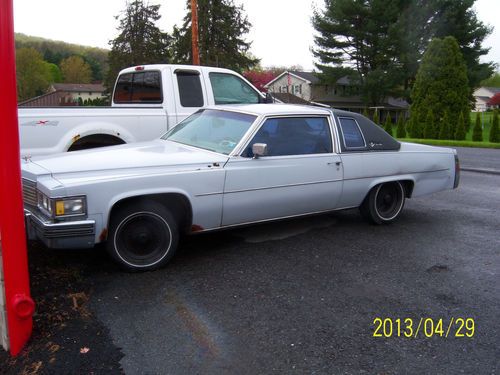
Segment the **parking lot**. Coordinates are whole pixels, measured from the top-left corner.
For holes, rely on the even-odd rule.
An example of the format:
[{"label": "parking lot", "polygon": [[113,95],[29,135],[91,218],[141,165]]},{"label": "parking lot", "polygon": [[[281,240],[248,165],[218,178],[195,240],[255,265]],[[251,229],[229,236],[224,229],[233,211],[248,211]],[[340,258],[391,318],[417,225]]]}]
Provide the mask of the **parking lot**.
[{"label": "parking lot", "polygon": [[[498,322],[500,307],[500,242],[498,236],[500,225],[500,176],[463,171],[460,189],[409,200],[399,221],[391,226],[372,226],[363,221],[356,210],[195,236],[184,240],[179,255],[163,270],[139,274],[121,273],[101,249],[73,252],[51,251],[37,245],[30,246],[33,294],[43,305],[37,321],[51,309],[77,309],[79,314],[62,317],[63,326],[55,330],[35,328],[34,340],[44,340],[47,333],[60,348],[52,355],[49,349],[41,366],[45,371],[71,369],[81,372],[119,372],[120,365],[125,373],[172,374],[201,373],[210,374],[301,373],[374,373],[381,374],[464,373],[493,374],[499,372],[500,344]],[[416,327],[421,318],[443,319],[445,330],[450,319],[471,318],[475,324],[473,337],[454,337],[458,329],[453,325],[449,337],[435,333],[426,338],[423,330],[416,336],[373,337],[376,318],[413,318]],[[86,298],[67,297],[83,290]],[[78,348],[90,348],[87,354],[78,353]],[[53,288],[64,290],[58,294]]]}]

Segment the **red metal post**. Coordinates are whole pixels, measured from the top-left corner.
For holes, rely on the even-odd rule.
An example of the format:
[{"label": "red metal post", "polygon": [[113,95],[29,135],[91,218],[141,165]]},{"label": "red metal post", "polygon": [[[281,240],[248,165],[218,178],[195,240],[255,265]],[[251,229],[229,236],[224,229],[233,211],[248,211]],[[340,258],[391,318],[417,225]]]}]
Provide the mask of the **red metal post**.
[{"label": "red metal post", "polygon": [[20,155],[17,110],[15,59],[13,18],[13,5],[12,0],[0,0],[0,86],[2,93],[0,101],[0,124],[2,134],[0,138],[0,244],[2,253],[8,330],[11,355],[17,355],[30,337],[32,330],[32,315],[34,311],[34,303],[30,296],[26,241],[20,171]]},{"label": "red metal post", "polygon": [[197,0],[191,0],[192,25],[192,49],[193,65],[200,65],[199,48],[198,29]]}]

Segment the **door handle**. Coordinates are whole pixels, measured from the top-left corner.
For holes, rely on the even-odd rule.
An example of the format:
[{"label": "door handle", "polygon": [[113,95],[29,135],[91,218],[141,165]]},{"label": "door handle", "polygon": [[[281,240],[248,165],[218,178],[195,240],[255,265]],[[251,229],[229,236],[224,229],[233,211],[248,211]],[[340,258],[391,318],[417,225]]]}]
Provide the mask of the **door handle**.
[{"label": "door handle", "polygon": [[327,165],[331,165],[336,164],[334,165],[339,166],[341,165],[341,161],[337,161],[335,162],[328,162]]}]

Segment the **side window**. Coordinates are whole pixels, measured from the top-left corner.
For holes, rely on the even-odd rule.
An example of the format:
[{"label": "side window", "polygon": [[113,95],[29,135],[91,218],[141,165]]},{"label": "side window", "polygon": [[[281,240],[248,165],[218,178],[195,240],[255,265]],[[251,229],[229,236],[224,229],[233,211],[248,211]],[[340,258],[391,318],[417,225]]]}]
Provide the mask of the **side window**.
[{"label": "side window", "polygon": [[153,104],[158,103],[162,103],[163,99],[162,97],[161,78],[160,72],[154,71],[148,71],[144,72],[130,73],[122,74],[119,78],[115,90],[113,102],[120,104],[135,103],[149,103]]},{"label": "side window", "polygon": [[253,157],[252,146],[255,143],[263,143],[267,144],[268,152],[268,156],[300,155],[309,154],[332,153],[332,144],[330,128],[327,118],[321,117],[288,117],[286,118],[277,118],[269,119],[263,124],[247,147],[242,156],[249,157]]},{"label": "side window", "polygon": [[366,147],[365,141],[362,134],[358,124],[353,118],[339,117],[340,127],[341,127],[344,144],[347,149],[358,149]]},{"label": "side window", "polygon": [[214,97],[215,104],[227,104],[250,103],[258,103],[260,98],[258,93],[242,79],[236,76],[231,74],[211,72],[209,75]]},{"label": "side window", "polygon": [[204,105],[204,101],[202,89],[200,80],[200,76],[198,72],[176,72],[181,106],[186,107],[201,107]]}]

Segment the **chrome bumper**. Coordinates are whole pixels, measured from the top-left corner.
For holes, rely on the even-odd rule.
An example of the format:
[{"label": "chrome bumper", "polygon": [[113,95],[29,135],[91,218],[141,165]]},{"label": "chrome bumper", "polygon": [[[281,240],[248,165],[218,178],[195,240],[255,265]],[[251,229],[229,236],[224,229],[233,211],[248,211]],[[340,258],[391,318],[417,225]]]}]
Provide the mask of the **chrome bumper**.
[{"label": "chrome bumper", "polygon": [[25,220],[27,236],[28,240],[39,240],[44,243],[47,247],[58,249],[81,248],[90,248],[94,246],[95,242],[95,220],[86,220],[62,222],[52,222],[42,218],[31,212],[25,209]]}]

